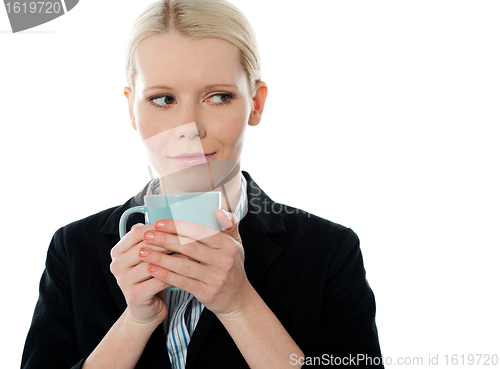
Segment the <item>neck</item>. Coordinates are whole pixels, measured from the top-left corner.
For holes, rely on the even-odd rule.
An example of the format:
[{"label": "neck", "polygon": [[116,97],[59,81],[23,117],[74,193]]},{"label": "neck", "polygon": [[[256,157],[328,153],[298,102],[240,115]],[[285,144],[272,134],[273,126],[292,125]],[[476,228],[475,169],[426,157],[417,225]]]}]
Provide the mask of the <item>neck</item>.
[{"label": "neck", "polygon": [[217,191],[221,192],[221,208],[227,211],[234,213],[235,209],[240,197],[241,182],[241,178],[242,174],[239,170],[239,164],[238,167],[238,173],[230,180],[223,185],[215,188],[215,189],[211,191]]},{"label": "neck", "polygon": [[[226,178],[232,178],[228,181],[224,180],[220,181],[224,184],[215,187],[207,192],[221,192],[221,208],[227,211],[234,213],[235,209],[240,197],[241,182],[241,178],[242,174],[240,170],[240,165],[239,162],[229,174],[228,174]],[[160,177],[160,193],[177,193],[181,192],[167,181]]]}]

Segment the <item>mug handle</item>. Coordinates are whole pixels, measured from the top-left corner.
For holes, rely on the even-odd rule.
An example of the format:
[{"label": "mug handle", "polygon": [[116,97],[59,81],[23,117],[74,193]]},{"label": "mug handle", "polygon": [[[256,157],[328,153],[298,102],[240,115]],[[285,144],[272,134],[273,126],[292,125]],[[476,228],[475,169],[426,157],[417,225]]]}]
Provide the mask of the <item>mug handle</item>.
[{"label": "mug handle", "polygon": [[146,214],[146,211],[147,207],[143,206],[137,206],[128,209],[123,213],[120,219],[119,224],[119,229],[120,239],[123,238],[126,233],[126,226],[128,218],[131,214],[135,213],[139,213]]}]

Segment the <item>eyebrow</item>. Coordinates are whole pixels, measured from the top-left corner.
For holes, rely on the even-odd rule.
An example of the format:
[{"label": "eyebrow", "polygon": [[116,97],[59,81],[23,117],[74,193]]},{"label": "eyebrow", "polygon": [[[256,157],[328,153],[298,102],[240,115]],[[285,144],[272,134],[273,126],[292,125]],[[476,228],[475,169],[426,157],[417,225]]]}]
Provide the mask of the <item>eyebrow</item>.
[{"label": "eyebrow", "polygon": [[[206,84],[205,89],[212,89],[218,87],[226,87],[237,88],[237,86],[233,84],[210,84],[212,85],[207,85]],[[174,88],[169,86],[163,85],[155,85],[157,86],[152,86],[147,88],[142,91],[145,92],[146,92],[150,90],[157,89],[174,90]]]}]

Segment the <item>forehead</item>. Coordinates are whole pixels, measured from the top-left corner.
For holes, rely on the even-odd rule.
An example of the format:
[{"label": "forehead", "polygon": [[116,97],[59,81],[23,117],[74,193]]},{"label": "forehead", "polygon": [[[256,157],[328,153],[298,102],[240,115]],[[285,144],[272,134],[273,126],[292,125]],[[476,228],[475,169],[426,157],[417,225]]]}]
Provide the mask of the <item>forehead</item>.
[{"label": "forehead", "polygon": [[176,34],[162,34],[148,37],[141,42],[136,49],[137,83],[138,88],[164,83],[175,88],[180,88],[184,86],[219,84],[239,84],[246,81],[246,76],[240,62],[240,54],[239,49],[228,41],[216,38],[192,39]]}]

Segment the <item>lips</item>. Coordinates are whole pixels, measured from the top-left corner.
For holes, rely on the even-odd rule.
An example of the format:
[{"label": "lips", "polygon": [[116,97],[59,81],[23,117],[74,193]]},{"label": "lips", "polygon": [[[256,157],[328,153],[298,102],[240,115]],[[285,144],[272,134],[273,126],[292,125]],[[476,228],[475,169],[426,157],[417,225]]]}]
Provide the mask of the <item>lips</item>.
[{"label": "lips", "polygon": [[171,160],[176,164],[182,166],[192,166],[199,165],[205,163],[211,159],[216,154],[214,153],[209,154],[199,153],[185,153],[174,157],[170,157]]}]

